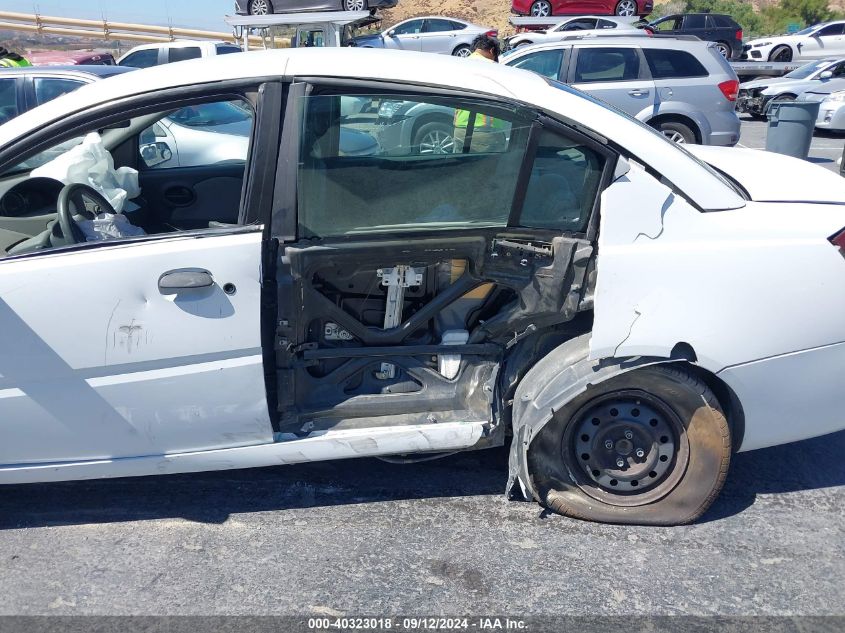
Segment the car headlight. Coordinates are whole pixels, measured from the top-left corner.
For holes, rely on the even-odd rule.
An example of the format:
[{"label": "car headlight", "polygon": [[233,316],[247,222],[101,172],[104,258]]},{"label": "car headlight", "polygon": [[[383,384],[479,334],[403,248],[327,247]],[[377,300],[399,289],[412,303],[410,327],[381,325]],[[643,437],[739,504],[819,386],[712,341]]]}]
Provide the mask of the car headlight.
[{"label": "car headlight", "polygon": [[773,43],[770,41],[764,41],[766,42],[755,43],[751,44],[751,47],[754,48],[760,47],[767,46],[771,45]]},{"label": "car headlight", "polygon": [[827,96],[823,101],[828,102],[845,102],[845,90],[841,91],[834,92]]},{"label": "car headlight", "polygon": [[403,103],[402,101],[383,101],[379,107],[378,116],[381,118],[393,118],[398,110],[402,107]]}]

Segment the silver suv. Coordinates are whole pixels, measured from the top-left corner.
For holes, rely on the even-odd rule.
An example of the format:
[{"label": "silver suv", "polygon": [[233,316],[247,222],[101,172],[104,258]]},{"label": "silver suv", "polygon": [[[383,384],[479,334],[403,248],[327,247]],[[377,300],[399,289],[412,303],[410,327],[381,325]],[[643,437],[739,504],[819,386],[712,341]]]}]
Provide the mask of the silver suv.
[{"label": "silver suv", "polygon": [[712,42],[680,38],[594,37],[574,39],[522,47],[507,54],[500,60],[504,64],[536,72],[550,79],[566,83],[603,100],[630,115],[654,127],[676,142],[726,146],[736,145],[740,136],[740,122],[735,110],[739,82],[734,71]]}]

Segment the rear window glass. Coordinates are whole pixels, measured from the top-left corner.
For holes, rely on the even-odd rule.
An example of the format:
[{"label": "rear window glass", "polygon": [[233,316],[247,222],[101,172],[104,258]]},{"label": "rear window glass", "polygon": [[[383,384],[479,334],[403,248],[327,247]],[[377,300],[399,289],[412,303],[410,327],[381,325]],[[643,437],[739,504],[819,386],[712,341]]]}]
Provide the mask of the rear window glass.
[{"label": "rear window glass", "polygon": [[688,15],[684,17],[684,29],[705,29],[705,15]]},{"label": "rear window glass", "polygon": [[726,16],[712,15],[708,17],[709,21],[716,27],[727,28],[733,28],[734,24],[732,20]]},{"label": "rear window glass", "polygon": [[179,48],[172,48],[169,52],[169,62],[175,62],[184,61],[201,57],[201,49],[198,47],[181,47]]},{"label": "rear window glass", "polygon": [[227,45],[216,45],[216,51],[218,55],[229,54],[237,53],[242,52],[241,49],[235,46]]},{"label": "rear window glass", "polygon": [[575,83],[584,83],[635,80],[639,79],[639,70],[640,60],[636,50],[629,48],[598,48],[589,47],[579,49],[575,75]]},{"label": "rear window glass", "polygon": [[705,77],[709,74],[702,64],[692,55],[684,51],[661,49],[643,49],[653,78],[658,79],[694,77]]},{"label": "rear window glass", "polygon": [[554,49],[535,52],[524,55],[509,65],[534,72],[551,79],[558,79],[563,55],[563,49]]}]

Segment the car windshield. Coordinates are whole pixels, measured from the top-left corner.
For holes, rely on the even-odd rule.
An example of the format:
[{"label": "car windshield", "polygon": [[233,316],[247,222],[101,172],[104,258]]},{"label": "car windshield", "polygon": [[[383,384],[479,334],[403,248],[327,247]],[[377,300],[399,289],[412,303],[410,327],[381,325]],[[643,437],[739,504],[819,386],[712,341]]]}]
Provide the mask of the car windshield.
[{"label": "car windshield", "polygon": [[247,110],[229,102],[218,102],[182,108],[170,115],[169,119],[178,124],[188,127],[210,127],[244,122],[250,119],[250,114]]},{"label": "car windshield", "polygon": [[786,78],[795,79],[803,79],[808,77],[815,72],[823,68],[830,63],[826,61],[817,61],[808,63],[789,73],[783,76]]},{"label": "car windshield", "polygon": [[656,137],[669,144],[679,151],[683,152],[688,157],[727,186],[741,197],[747,200],[747,195],[734,182],[687,150],[682,145],[669,140],[666,136],[650,126],[620,110],[612,105],[563,83],[550,79],[545,79],[552,87],[581,97],[595,104],[612,111],[647,130]]}]

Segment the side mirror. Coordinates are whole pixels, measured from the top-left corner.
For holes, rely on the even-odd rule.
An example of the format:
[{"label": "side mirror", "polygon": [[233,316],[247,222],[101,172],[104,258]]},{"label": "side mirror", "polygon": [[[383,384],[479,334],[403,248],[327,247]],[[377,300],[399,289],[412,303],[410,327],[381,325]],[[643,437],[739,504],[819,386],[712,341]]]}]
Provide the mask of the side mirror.
[{"label": "side mirror", "polygon": [[822,72],[819,76],[820,79],[823,80],[831,79],[833,76],[833,72],[829,70],[827,70]]},{"label": "side mirror", "polygon": [[395,35],[395,30],[392,29],[388,31],[387,34],[388,37],[394,37]]},{"label": "side mirror", "polygon": [[147,143],[140,147],[140,154],[146,166],[151,168],[156,167],[171,160],[173,155],[169,146],[163,142]]}]

